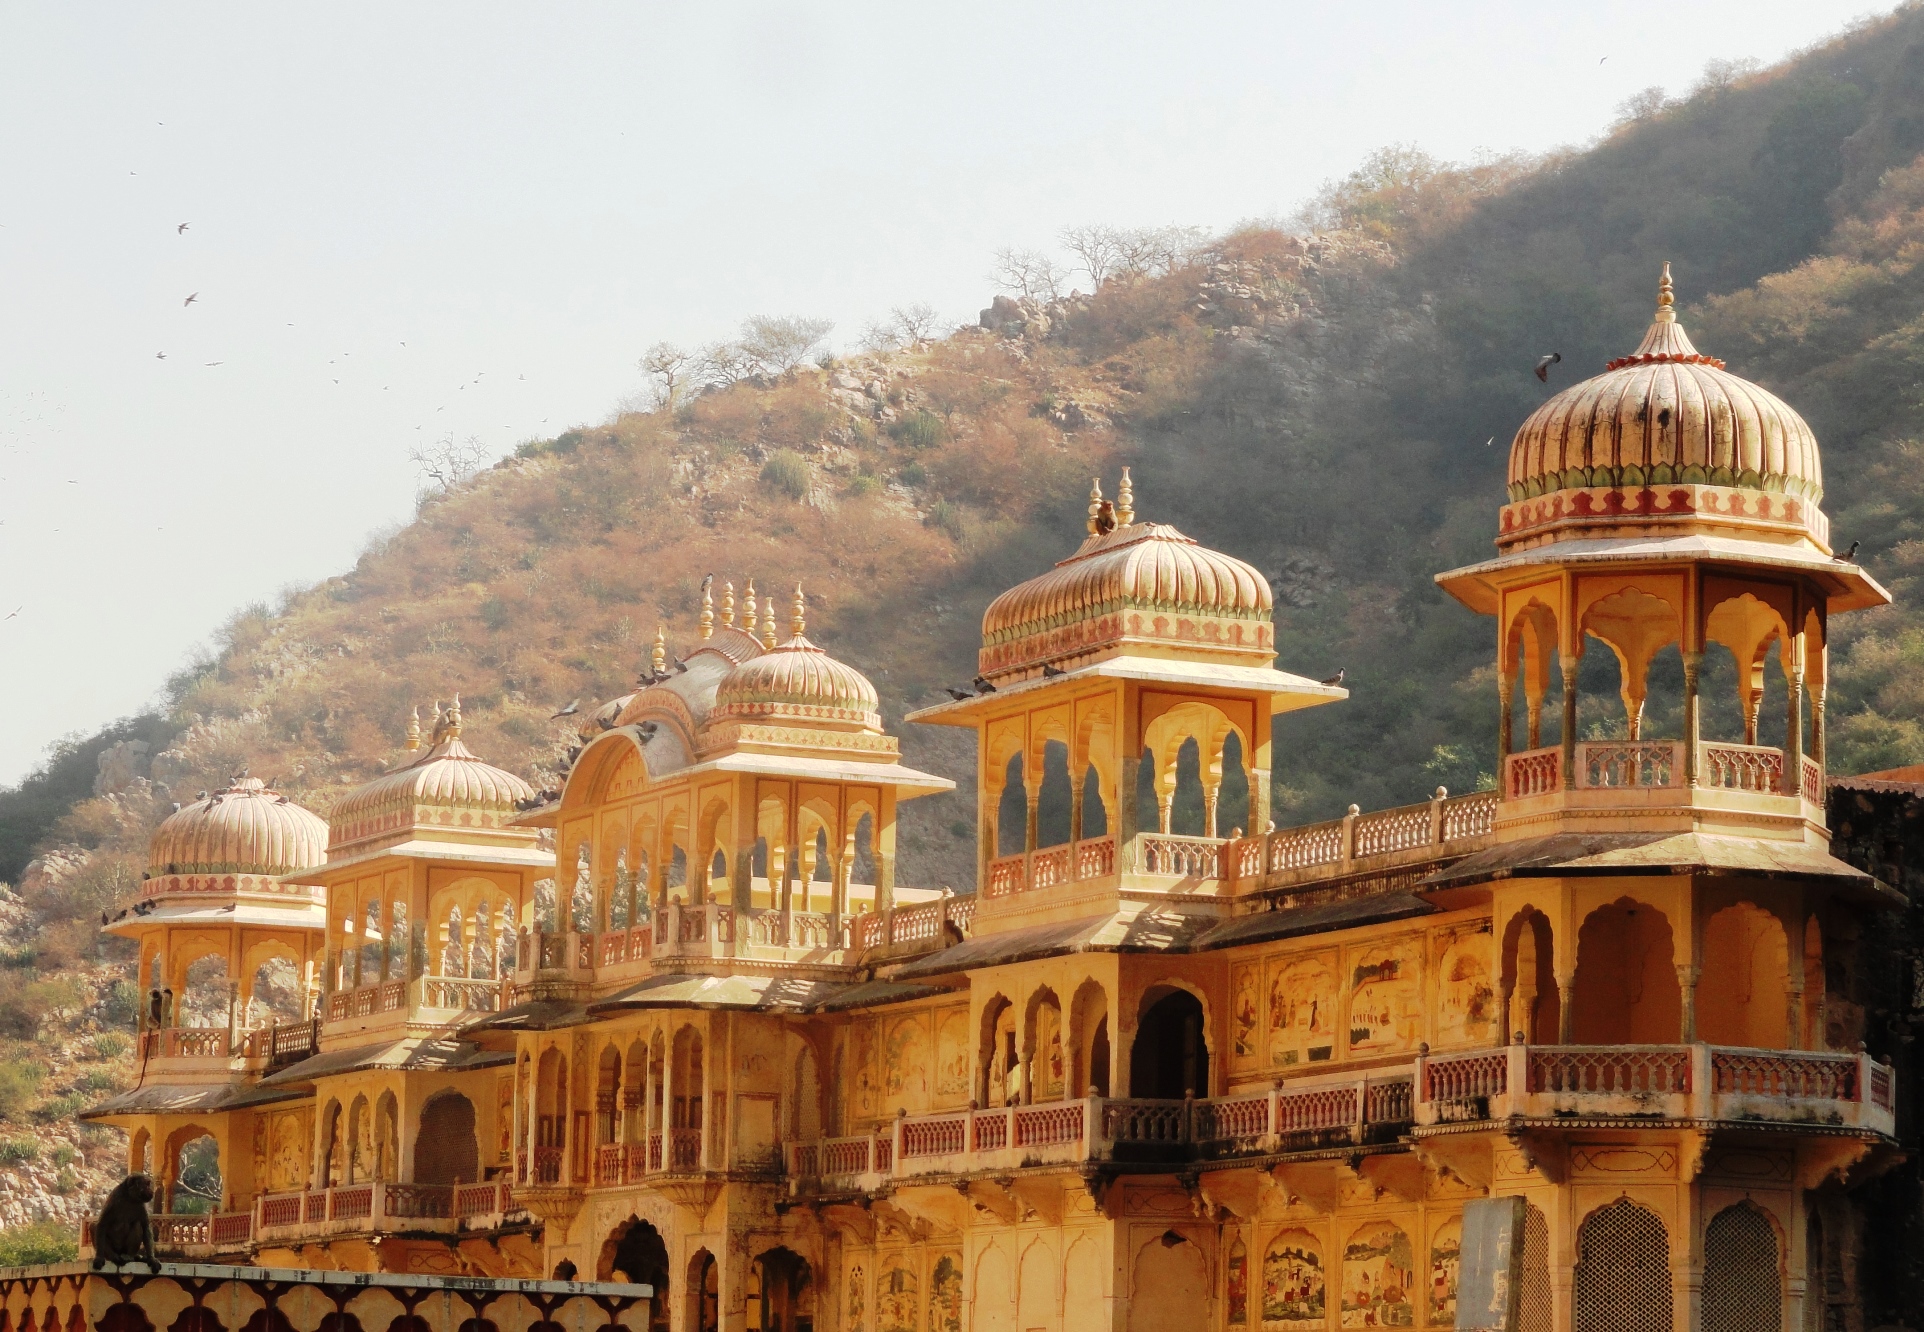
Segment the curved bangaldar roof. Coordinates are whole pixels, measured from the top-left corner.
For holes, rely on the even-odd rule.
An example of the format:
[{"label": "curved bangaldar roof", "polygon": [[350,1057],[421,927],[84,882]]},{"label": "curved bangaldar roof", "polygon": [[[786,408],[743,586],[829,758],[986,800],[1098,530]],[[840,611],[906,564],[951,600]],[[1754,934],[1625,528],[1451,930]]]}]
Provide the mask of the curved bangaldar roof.
[{"label": "curved bangaldar roof", "polygon": [[1698,352],[1677,320],[1668,263],[1664,265],[1655,317],[1635,353],[1610,361],[1603,372],[1547,399],[1521,426],[1512,444],[1499,546],[1524,546],[1621,527],[1710,532],[1789,542],[1808,541],[1828,554],[1828,523],[1821,511],[1822,479],[1817,439],[1801,416],[1774,394],[1726,370],[1722,361]]},{"label": "curved bangaldar roof", "polygon": [[1170,525],[1134,522],[1132,488],[1126,471],[1113,508],[1093,489],[1088,537],[1077,551],[1048,572],[1011,588],[992,601],[984,614],[980,672],[987,678],[1033,674],[1045,666],[1079,663],[1110,651],[1133,646],[1265,666],[1274,657],[1273,598],[1269,582],[1248,563],[1202,546]]},{"label": "curved bangaldar roof", "polygon": [[[444,713],[437,707],[437,722],[430,747],[406,765],[348,792],[329,814],[330,851],[337,858],[344,848],[421,829],[438,829],[511,833],[518,840],[527,835],[509,826],[519,807],[536,796],[533,787],[520,777],[486,763],[462,745],[459,695]],[[410,746],[419,745],[419,730],[417,721],[410,726]]]},{"label": "curved bangaldar roof", "polygon": [[253,777],[240,777],[224,788],[180,808],[163,820],[149,841],[148,876],[150,880],[181,877],[266,878],[317,867],[326,860],[328,825],[320,817]]}]

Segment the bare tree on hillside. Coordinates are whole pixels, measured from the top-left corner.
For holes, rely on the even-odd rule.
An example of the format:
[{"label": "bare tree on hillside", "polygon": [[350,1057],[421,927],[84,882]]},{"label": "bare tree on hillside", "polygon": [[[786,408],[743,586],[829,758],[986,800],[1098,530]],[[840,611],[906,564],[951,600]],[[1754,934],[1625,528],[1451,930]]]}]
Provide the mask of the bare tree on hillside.
[{"label": "bare tree on hillside", "polygon": [[1693,94],[1714,94],[1726,91],[1762,68],[1761,62],[1754,58],[1723,59],[1713,58],[1707,62],[1698,81],[1692,90]]},{"label": "bare tree on hillside", "polygon": [[1054,300],[1059,296],[1062,282],[1069,272],[1047,255],[1039,251],[1005,248],[997,252],[990,279],[1000,289],[1014,292],[1021,296],[1041,301]]},{"label": "bare tree on hillside", "polygon": [[431,443],[415,445],[410,451],[410,461],[414,462],[425,480],[432,482],[444,496],[476,474],[488,460],[488,450],[479,438],[472,436],[458,444],[451,434]]},{"label": "bare tree on hillside", "polygon": [[738,349],[760,372],[773,375],[785,373],[806,362],[824,343],[833,328],[832,321],[794,316],[784,317],[756,316],[744,321]]},{"label": "bare tree on hillside", "polygon": [[1615,126],[1620,127],[1653,118],[1672,104],[1664,88],[1653,85],[1642,90],[1619,103],[1616,110]]},{"label": "bare tree on hillside", "polygon": [[864,348],[873,352],[889,351],[905,345],[918,345],[935,337],[941,326],[941,317],[933,307],[925,302],[905,307],[894,307],[887,319],[870,323],[865,329],[862,341]]},{"label": "bare tree on hillside", "polygon": [[1113,228],[1097,224],[1067,228],[1058,236],[1063,246],[1080,260],[1084,271],[1089,275],[1095,289],[1099,289],[1115,269],[1119,256],[1118,232]]},{"label": "bare tree on hillside", "polygon": [[652,345],[638,363],[654,382],[653,402],[658,409],[674,411],[690,387],[689,382],[695,371],[696,355],[664,340]]},{"label": "bare tree on hillside", "polygon": [[1164,276],[1193,262],[1208,242],[1205,233],[1199,228],[1171,225],[1159,227],[1130,229],[1115,232],[1116,257],[1114,266],[1117,273],[1133,276]]},{"label": "bare tree on hillside", "polygon": [[757,373],[757,368],[737,342],[718,342],[707,345],[696,354],[691,367],[691,376],[705,388],[726,388]]}]

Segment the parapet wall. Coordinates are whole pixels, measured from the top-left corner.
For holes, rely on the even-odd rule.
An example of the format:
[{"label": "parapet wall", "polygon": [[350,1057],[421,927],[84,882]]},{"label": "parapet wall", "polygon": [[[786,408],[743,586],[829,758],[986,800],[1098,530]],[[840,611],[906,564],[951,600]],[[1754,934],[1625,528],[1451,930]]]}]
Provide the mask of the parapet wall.
[{"label": "parapet wall", "polygon": [[140,1263],[95,1272],[82,1262],[0,1270],[0,1328],[8,1332],[289,1332],[461,1332],[543,1332],[556,1326],[588,1332],[624,1329],[641,1332],[648,1326],[652,1288],[644,1285],[238,1267],[201,1264],[162,1264],[157,1274]]}]

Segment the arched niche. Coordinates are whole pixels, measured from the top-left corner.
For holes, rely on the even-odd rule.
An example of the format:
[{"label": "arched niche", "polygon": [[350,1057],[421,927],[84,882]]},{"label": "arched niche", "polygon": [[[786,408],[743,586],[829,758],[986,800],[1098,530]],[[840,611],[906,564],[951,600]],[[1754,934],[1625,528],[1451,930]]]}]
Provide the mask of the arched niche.
[{"label": "arched niche", "polygon": [[1789,1044],[1791,1018],[1788,980],[1790,961],[1787,934],[1776,914],[1743,900],[1714,913],[1704,925],[1701,944],[1702,974],[1709,983],[1699,985],[1696,997],[1697,1038],[1710,1044],[1782,1049]]},{"label": "arched niche", "polygon": [[1591,911],[1579,928],[1571,1026],[1573,1040],[1580,1044],[1668,1044],[1681,1040],[1682,1000],[1669,918],[1660,909],[1627,897]]}]

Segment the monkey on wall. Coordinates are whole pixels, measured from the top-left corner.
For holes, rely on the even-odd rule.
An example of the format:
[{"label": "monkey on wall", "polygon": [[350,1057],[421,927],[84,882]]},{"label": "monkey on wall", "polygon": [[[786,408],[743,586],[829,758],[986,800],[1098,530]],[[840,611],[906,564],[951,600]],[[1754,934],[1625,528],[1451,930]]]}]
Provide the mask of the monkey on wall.
[{"label": "monkey on wall", "polygon": [[152,1222],[147,1208],[155,1193],[152,1181],[146,1174],[135,1173],[128,1176],[115,1186],[104,1203],[94,1229],[94,1255],[92,1265],[96,1270],[108,1263],[119,1265],[137,1260],[143,1261],[157,1272],[159,1267],[154,1251]]}]

